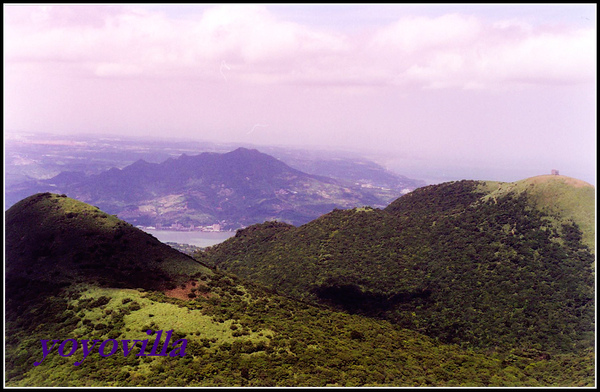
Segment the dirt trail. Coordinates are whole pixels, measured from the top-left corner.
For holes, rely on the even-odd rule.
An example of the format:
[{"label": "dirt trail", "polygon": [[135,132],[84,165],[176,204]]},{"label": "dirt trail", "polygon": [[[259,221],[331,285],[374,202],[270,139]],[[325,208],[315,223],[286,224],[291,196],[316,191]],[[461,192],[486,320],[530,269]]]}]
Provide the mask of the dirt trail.
[{"label": "dirt trail", "polygon": [[186,283],[185,287],[178,286],[177,288],[170,290],[164,290],[165,295],[169,297],[176,298],[184,300],[191,300],[195,298],[189,296],[190,293],[194,293],[198,296],[203,296],[201,297],[208,298],[211,294],[198,291],[193,292],[192,289],[196,287],[203,286],[207,285],[203,282],[191,281]]}]

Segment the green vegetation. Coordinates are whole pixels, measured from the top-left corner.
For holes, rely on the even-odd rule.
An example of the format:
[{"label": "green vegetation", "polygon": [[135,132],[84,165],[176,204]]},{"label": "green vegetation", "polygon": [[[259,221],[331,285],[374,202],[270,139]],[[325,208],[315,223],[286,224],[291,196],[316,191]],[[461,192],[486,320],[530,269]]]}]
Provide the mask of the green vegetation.
[{"label": "green vegetation", "polygon": [[62,282],[92,282],[113,287],[134,288],[139,287],[155,289],[178,284],[187,280],[190,275],[201,272],[210,273],[210,269],[187,256],[163,244],[158,240],[125,222],[94,207],[62,195],[46,193],[31,196],[17,203],[6,212],[6,251],[11,260],[6,267],[6,275],[12,279],[22,278],[30,281],[51,282],[55,284]]},{"label": "green vegetation", "polygon": [[[269,293],[257,286],[241,282],[235,277],[216,274],[197,281],[209,284],[213,296],[185,301],[166,297],[160,292],[100,288],[87,285],[62,289],[53,296],[41,297],[29,314],[7,318],[7,386],[249,386],[590,386],[594,384],[593,351],[580,356],[568,355],[551,356],[536,350],[513,350],[501,353],[465,350],[456,345],[447,345],[412,331],[399,328],[388,322],[318,308]],[[49,354],[40,366],[34,367],[33,362],[42,359],[40,339],[143,339],[146,328],[173,328],[177,337],[189,340],[184,358],[123,356],[120,351],[109,357],[101,358],[97,352],[90,354],[78,367],[72,364],[83,359],[81,350],[69,357],[60,357],[55,351]],[[174,317],[188,315],[176,326]]]},{"label": "green vegetation", "polygon": [[203,248],[201,247],[189,244],[178,243],[172,242],[166,242],[166,244],[177,250],[182,253],[192,256],[195,253],[202,250]]},{"label": "green vegetation", "polygon": [[511,183],[489,182],[484,183],[483,188],[488,193],[485,198],[494,198],[510,193],[519,194],[525,192],[534,206],[549,216],[554,217],[557,228],[564,222],[574,222],[582,230],[582,241],[593,253],[595,249],[595,188],[588,183],[568,177],[556,175],[543,175]]},{"label": "green vegetation", "polygon": [[[526,194],[504,194],[487,201],[480,182],[460,182],[431,187],[398,200],[385,210],[365,208],[332,212],[300,228],[277,222],[251,226],[219,246],[197,253],[202,262],[217,264],[220,271],[210,269],[140,231],[88,205],[57,195],[37,194],[13,206],[6,214],[6,387],[262,386],[322,387],[327,386],[438,386],[442,387],[495,386],[590,387],[595,385],[593,258],[581,241],[582,233],[575,221],[561,221],[532,206]],[[121,350],[109,357],[100,357],[97,350],[84,359],[81,349],[68,358],[51,351],[39,367],[32,364],[42,359],[41,339],[147,339],[146,330],[173,330],[174,338],[188,340],[185,357],[160,357],[124,356]]]},{"label": "green vegetation", "polygon": [[594,278],[592,269],[594,257],[581,241],[581,231],[574,221],[567,221],[548,215],[532,201],[528,192],[502,192],[490,197],[482,190],[487,184],[473,181],[462,181],[421,188],[400,198],[384,210],[374,210],[368,213],[357,210],[335,211],[299,228],[281,224],[267,223],[250,227],[224,243],[197,254],[199,260],[253,281],[260,282],[277,291],[301,300],[332,306],[336,309],[388,320],[446,342],[468,347],[503,350],[518,349],[533,349],[556,353],[572,353],[591,348],[594,344]]}]

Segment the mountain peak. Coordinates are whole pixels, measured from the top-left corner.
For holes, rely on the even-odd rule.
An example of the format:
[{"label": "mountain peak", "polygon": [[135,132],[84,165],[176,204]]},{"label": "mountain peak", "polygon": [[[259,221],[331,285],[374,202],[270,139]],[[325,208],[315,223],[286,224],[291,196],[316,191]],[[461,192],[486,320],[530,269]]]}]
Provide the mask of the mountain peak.
[{"label": "mountain peak", "polygon": [[240,147],[227,153],[224,155],[239,155],[248,156],[267,155],[262,153],[256,149],[251,149],[243,147]]},{"label": "mountain peak", "polygon": [[145,160],[140,158],[132,164],[129,166],[146,166],[151,164]]},{"label": "mountain peak", "polygon": [[221,156],[223,162],[232,167],[236,167],[236,172],[246,175],[253,174],[258,174],[264,177],[269,177],[279,175],[283,173],[289,173],[300,174],[304,176],[309,176],[305,173],[302,173],[292,168],[283,162],[272,156],[261,152],[256,149],[251,149],[240,147]]},{"label": "mountain peak", "polygon": [[46,181],[51,183],[58,184],[71,183],[83,181],[86,177],[85,173],[80,171],[64,171]]},{"label": "mountain peak", "polygon": [[124,170],[131,171],[142,171],[156,165],[157,164],[150,163],[146,161],[143,159],[139,159],[130,165],[124,168]]}]

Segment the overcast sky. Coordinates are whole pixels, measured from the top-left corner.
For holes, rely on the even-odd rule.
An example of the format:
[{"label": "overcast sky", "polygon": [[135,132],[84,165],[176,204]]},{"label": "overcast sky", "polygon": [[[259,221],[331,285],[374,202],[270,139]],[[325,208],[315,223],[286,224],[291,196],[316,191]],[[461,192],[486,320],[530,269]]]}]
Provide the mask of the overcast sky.
[{"label": "overcast sky", "polygon": [[343,148],[366,152],[397,171],[434,179],[474,179],[512,181],[558,169],[564,174],[596,184],[596,5],[315,5],[99,5],[21,6],[4,4],[4,130],[11,132],[102,133],[177,137],[226,142]]}]

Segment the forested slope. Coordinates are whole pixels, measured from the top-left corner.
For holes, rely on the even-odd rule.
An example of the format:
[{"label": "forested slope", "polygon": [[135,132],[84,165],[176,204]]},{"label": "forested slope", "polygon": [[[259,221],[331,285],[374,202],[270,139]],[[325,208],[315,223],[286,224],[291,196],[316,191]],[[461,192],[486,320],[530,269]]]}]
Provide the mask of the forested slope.
[{"label": "forested slope", "polygon": [[474,181],[461,181],[420,188],[398,199],[384,210],[366,208],[334,211],[300,227],[271,223],[257,225],[237,233],[234,238],[197,255],[199,260],[251,280],[259,282],[288,295],[354,313],[385,319],[447,342],[471,347],[504,348],[535,348],[552,352],[571,352],[594,346],[594,256],[582,241],[582,233],[575,220],[550,214],[532,201],[536,195],[531,192],[505,192],[489,197],[488,184]]},{"label": "forested slope", "polygon": [[[304,298],[347,310],[342,312],[280,296],[262,286],[219,271],[213,271],[96,208],[59,195],[43,194],[28,198],[7,213],[5,385],[10,387],[189,386],[282,386],[305,387],[344,386],[589,386],[595,386],[595,362],[588,322],[592,304],[587,296],[589,287],[583,272],[567,281],[560,275],[585,265],[587,255],[574,230],[564,244],[548,239],[549,249],[556,249],[561,262],[569,261],[568,269],[550,272],[549,283],[558,301],[571,294],[567,307],[557,301],[556,309],[545,305],[547,292],[530,288],[540,304],[526,303],[518,310],[515,304],[523,298],[520,287],[530,283],[520,282],[510,296],[499,290],[497,295],[514,309],[512,329],[522,322],[521,312],[531,309],[546,313],[532,320],[527,339],[506,335],[507,321],[486,333],[498,333],[503,349],[486,346],[473,319],[459,316],[457,309],[449,309],[462,325],[457,331],[463,334],[471,322],[473,335],[439,334],[424,327],[449,315],[438,308],[445,295],[460,303],[467,315],[473,310],[463,306],[473,299],[452,268],[478,266],[469,270],[471,291],[480,293],[477,269],[489,264],[466,258],[458,262],[444,261],[450,267],[444,276],[442,263],[420,264],[434,254],[443,258],[443,245],[424,247],[437,233],[422,237],[434,227],[450,227],[459,232],[469,226],[466,212],[444,208],[448,223],[435,214],[416,227],[409,217],[367,208],[333,212],[299,228],[275,222],[247,228],[220,250],[240,247],[237,255],[261,255],[253,260],[269,260],[271,271],[278,265],[293,269],[288,275],[280,270],[279,289],[300,287],[292,278],[315,274]],[[148,331],[170,331],[179,348],[175,356],[143,356],[139,347],[127,356],[119,343],[148,339]],[[517,254],[504,255],[494,269],[517,271],[526,264]],[[81,349],[84,340],[118,344],[114,354],[96,349],[85,355]],[[290,253],[302,248],[321,252],[309,259],[315,266],[302,270],[302,253]],[[508,237],[527,233],[529,228],[519,223],[502,230]],[[530,334],[545,325],[538,320],[551,320],[552,333]],[[58,340],[60,346],[44,355],[43,341]],[[81,343],[73,354],[66,354],[65,341]],[[480,246],[457,238],[451,242],[459,247]],[[402,261],[396,271],[386,270],[390,260]],[[347,311],[388,318],[393,322],[352,314]],[[294,238],[302,245],[294,247],[281,241]],[[561,340],[552,335],[556,329],[571,340]],[[499,241],[499,250],[518,250]],[[336,276],[320,272],[329,264]],[[565,322],[551,317],[560,310]],[[367,286],[380,278],[381,286]],[[562,283],[574,294],[564,293]],[[501,307],[492,299],[489,306]],[[298,265],[283,262],[294,259]],[[514,209],[522,204],[510,202]]]}]

